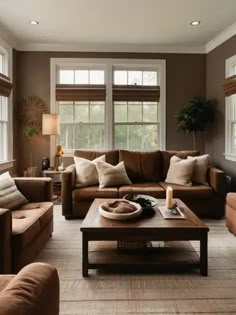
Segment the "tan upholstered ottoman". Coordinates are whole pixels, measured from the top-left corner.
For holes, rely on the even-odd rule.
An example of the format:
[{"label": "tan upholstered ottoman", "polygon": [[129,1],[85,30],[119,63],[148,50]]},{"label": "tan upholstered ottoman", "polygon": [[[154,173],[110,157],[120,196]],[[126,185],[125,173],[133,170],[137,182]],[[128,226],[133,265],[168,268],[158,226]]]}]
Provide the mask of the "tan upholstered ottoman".
[{"label": "tan upholstered ottoman", "polygon": [[228,227],[229,231],[236,235],[236,193],[228,193],[226,199],[226,226]]}]

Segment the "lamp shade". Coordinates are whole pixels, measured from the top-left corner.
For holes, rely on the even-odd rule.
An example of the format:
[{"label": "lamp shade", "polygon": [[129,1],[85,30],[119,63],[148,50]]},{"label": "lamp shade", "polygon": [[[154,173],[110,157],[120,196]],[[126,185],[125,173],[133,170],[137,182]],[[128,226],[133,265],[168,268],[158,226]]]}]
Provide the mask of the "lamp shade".
[{"label": "lamp shade", "polygon": [[60,132],[59,127],[59,118],[57,114],[43,114],[42,119],[42,134],[45,135],[59,135]]}]

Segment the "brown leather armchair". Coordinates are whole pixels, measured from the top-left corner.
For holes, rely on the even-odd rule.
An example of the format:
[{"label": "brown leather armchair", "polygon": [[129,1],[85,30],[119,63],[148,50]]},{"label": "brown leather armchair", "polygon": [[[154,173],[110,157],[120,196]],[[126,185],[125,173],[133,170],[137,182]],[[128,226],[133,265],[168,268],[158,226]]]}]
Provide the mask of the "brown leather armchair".
[{"label": "brown leather armchair", "polygon": [[230,192],[232,193],[228,193],[226,199],[226,225],[231,233],[233,233],[236,237],[236,193],[234,193]]},{"label": "brown leather armchair", "polygon": [[52,193],[52,182],[51,178],[15,178],[15,182],[18,188],[25,196],[29,201],[29,203],[22,205],[17,210],[0,209],[0,273],[16,273],[24,266],[33,261],[43,246],[52,234],[53,230],[53,212]]},{"label": "brown leather armchair", "polygon": [[25,267],[16,275],[0,275],[0,315],[17,315],[21,314],[28,315],[59,315],[59,280],[57,271],[53,266],[42,263],[34,263]]}]

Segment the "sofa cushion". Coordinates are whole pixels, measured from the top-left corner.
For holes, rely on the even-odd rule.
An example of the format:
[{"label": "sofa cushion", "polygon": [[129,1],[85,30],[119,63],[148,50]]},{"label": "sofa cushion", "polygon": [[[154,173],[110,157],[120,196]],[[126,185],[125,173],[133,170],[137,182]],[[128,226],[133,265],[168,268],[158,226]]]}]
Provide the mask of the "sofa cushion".
[{"label": "sofa cushion", "polygon": [[173,197],[178,198],[184,198],[191,199],[189,198],[198,199],[208,199],[213,197],[214,196],[214,192],[212,188],[209,186],[204,185],[184,186],[175,184],[171,184],[164,182],[160,182],[159,184],[165,189],[169,186],[171,186],[173,189]]},{"label": "sofa cushion", "polygon": [[44,227],[49,222],[53,215],[53,204],[50,202],[42,202],[38,203],[29,203],[22,206],[17,210],[12,211],[12,237],[13,247],[15,251],[19,251],[27,246],[38,234]]},{"label": "sofa cushion", "polygon": [[93,151],[79,150],[75,150],[74,152],[74,156],[75,156],[90,160],[93,160],[103,155],[105,155],[105,161],[110,164],[115,165],[118,163],[118,159],[119,153],[118,155],[118,150],[104,151]]},{"label": "sofa cushion", "polygon": [[150,182],[147,182],[143,183],[139,183],[128,185],[123,186],[119,187],[119,197],[122,198],[127,194],[130,193],[134,193],[145,194],[150,195],[157,198],[164,198],[165,196],[165,192],[164,188],[159,185],[158,183]]},{"label": "sofa cushion", "polygon": [[147,181],[152,182],[158,182],[161,178],[162,167],[161,152],[159,151],[142,152],[136,151],[120,150],[119,156],[119,160],[124,162],[127,173],[129,177],[132,182],[143,182]]},{"label": "sofa cushion", "polygon": [[228,193],[226,199],[226,203],[232,208],[236,211],[236,193]]},{"label": "sofa cushion", "polygon": [[162,159],[162,180],[164,180],[166,178],[168,170],[170,165],[170,161],[171,157],[175,155],[180,158],[183,159],[187,159],[188,156],[197,156],[199,155],[199,151],[161,151]]},{"label": "sofa cushion", "polygon": [[74,202],[75,202],[79,200],[92,200],[96,198],[117,198],[118,196],[118,188],[114,187],[99,188],[98,186],[88,186],[90,187],[85,187],[75,188],[72,192],[72,198]]}]

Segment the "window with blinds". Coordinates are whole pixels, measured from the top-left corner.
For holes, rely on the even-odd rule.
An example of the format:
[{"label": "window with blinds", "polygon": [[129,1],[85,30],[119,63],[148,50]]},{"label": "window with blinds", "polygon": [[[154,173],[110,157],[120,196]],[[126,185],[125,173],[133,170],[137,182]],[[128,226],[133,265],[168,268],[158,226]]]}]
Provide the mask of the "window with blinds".
[{"label": "window with blinds", "polygon": [[114,116],[114,147],[118,149],[143,150],[154,150],[160,147],[160,117],[159,113],[160,105],[159,101],[160,97],[160,92],[159,75],[158,71],[144,70],[114,70],[113,75],[113,94]]},{"label": "window with blinds", "polygon": [[90,70],[86,69],[78,70],[73,70],[59,70],[59,81],[56,87],[56,99],[59,105],[60,125],[60,142],[64,149],[68,151],[78,148],[83,149],[102,149],[104,146],[104,134],[105,112],[105,103],[106,91],[104,83],[104,70]]},{"label": "window with blinds", "polygon": [[74,58],[71,64],[64,59],[61,65],[55,60],[55,97],[55,110],[60,116],[60,141],[66,154],[72,154],[75,149],[97,150],[110,149],[155,150],[165,148],[165,61],[161,60],[142,60],[139,65],[139,60],[108,59],[94,60],[86,59],[85,63],[78,58],[78,65]]},{"label": "window with blinds", "polygon": [[[7,97],[2,95],[4,95],[5,94],[1,94],[1,85],[0,88],[0,163],[6,161],[8,157],[8,106]],[[3,72],[5,71],[5,63],[6,59],[4,54],[0,53],[0,79],[2,75],[3,76],[4,76]]]},{"label": "window with blinds", "polygon": [[226,99],[225,125],[226,127],[225,140],[225,144],[226,148],[225,153],[226,158],[230,160],[236,161],[236,55],[226,60],[226,78],[223,87],[225,93]]}]

